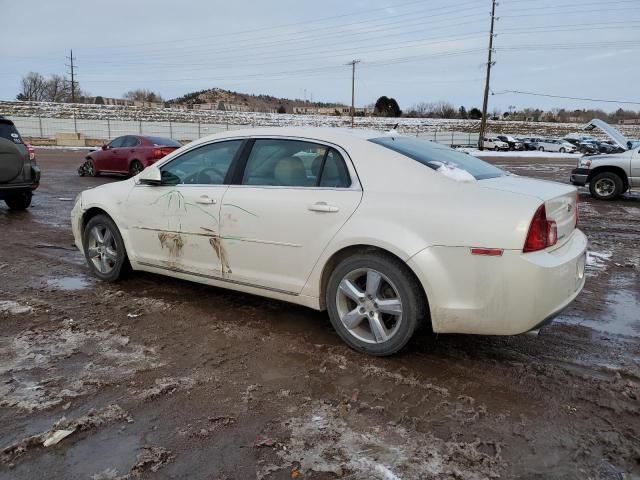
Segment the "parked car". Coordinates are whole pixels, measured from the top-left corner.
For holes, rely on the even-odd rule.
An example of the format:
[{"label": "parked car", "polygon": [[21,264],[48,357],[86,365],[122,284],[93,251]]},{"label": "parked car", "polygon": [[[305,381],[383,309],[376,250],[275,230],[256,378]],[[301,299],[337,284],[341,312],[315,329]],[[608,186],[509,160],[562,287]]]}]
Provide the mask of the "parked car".
[{"label": "parked car", "polygon": [[585,156],[578,160],[577,166],[572,172],[570,178],[571,183],[578,186],[584,186],[588,184],[591,196],[601,200],[614,200],[627,191],[640,189],[640,142],[633,142],[628,140],[617,130],[599,119],[593,119],[586,128],[590,129],[597,128],[601,130],[609,136],[617,147],[623,151],[622,153],[606,154]]},{"label": "parked car", "polygon": [[599,148],[596,142],[592,137],[586,138],[582,138],[564,137],[563,140],[575,146],[578,151],[583,154],[591,154],[599,152]]},{"label": "parked car", "polygon": [[601,141],[599,142],[598,143],[598,148],[600,153],[610,154],[617,153],[621,153],[625,151],[618,146],[610,142],[605,141]]},{"label": "parked car", "polygon": [[521,142],[524,150],[529,151],[537,150],[535,143],[530,138],[524,137],[517,137],[517,140]]},{"label": "parked car", "polygon": [[126,174],[133,176],[139,173],[145,168],[182,146],[179,142],[167,138],[152,136],[127,135],[116,138],[98,150],[93,151],[87,155],[85,163],[77,170],[80,175],[96,176],[102,173],[111,173]]},{"label": "parked car", "polygon": [[554,139],[540,138],[534,138],[532,140],[535,146],[538,151],[543,151],[565,153],[572,153],[576,151],[576,148],[573,144],[559,140]]},{"label": "parked car", "polygon": [[287,128],[241,130],[209,136],[182,147],[133,178],[86,190],[78,196],[71,214],[73,235],[93,274],[104,281],[117,281],[127,267],[264,296],[328,311],[331,322],[342,339],[354,349],[376,355],[390,355],[403,348],[421,324],[428,324],[437,332],[513,335],[539,328],[574,299],[583,287],[587,239],[577,228],[576,189],[567,185],[515,176],[470,155],[422,139],[362,130]]},{"label": "parked car", "polygon": [[4,200],[8,207],[13,210],[23,210],[29,207],[32,201],[33,191],[37,189],[39,185],[41,172],[36,162],[34,149],[24,143],[17,129],[12,121],[0,116],[0,200]]},{"label": "parked car", "polygon": [[509,151],[509,144],[500,140],[496,137],[485,137],[484,140],[484,148],[489,150],[502,151]]},{"label": "parked car", "polygon": [[524,150],[524,147],[521,141],[518,140],[513,137],[504,135],[498,135],[497,138],[501,141],[507,143],[509,146],[509,150],[514,151],[519,151]]}]

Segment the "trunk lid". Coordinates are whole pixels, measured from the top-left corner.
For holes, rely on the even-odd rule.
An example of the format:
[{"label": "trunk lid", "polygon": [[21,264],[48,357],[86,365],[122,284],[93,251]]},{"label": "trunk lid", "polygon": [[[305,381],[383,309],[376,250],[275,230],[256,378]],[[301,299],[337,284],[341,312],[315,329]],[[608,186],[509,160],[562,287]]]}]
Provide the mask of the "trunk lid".
[{"label": "trunk lid", "polygon": [[547,219],[556,221],[558,236],[558,245],[564,242],[575,229],[577,202],[577,191],[575,187],[559,183],[516,176],[505,176],[478,181],[477,185],[482,187],[535,197],[545,204]]}]

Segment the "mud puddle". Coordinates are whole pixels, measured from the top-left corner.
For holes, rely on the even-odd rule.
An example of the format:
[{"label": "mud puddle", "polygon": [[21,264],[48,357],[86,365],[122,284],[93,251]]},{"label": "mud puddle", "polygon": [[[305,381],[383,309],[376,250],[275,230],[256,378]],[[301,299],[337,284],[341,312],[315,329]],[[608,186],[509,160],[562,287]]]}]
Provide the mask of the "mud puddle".
[{"label": "mud puddle", "polygon": [[45,282],[46,287],[55,290],[69,291],[82,290],[94,285],[95,281],[85,276],[70,276],[68,277],[48,278]]}]

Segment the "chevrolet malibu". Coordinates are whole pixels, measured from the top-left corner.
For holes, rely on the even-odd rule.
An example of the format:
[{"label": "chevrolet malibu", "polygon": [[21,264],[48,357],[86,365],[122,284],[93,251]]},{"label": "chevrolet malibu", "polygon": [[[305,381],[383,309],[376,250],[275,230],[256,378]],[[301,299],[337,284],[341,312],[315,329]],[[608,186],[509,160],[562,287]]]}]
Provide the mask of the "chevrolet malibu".
[{"label": "chevrolet malibu", "polygon": [[574,300],[584,285],[586,237],[577,227],[577,196],[575,187],[515,176],[473,157],[421,139],[371,131],[292,128],[273,128],[228,132],[203,138],[175,151],[131,179],[84,191],[78,196],[71,215],[75,243],[84,254],[93,275],[105,281],[116,281],[128,268],[165,275],[282,300],[326,311],[337,333],[352,348],[374,355],[390,355],[403,348],[422,324],[439,333],[513,335],[536,330]]}]

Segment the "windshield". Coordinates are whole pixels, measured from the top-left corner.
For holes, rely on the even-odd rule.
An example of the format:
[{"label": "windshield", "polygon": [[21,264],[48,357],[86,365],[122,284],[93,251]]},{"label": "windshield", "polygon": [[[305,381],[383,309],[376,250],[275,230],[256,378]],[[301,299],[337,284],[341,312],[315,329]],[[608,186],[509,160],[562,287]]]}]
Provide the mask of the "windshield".
[{"label": "windshield", "polygon": [[466,171],[478,180],[493,178],[507,175],[506,172],[490,164],[468,154],[459,152],[437,143],[411,137],[381,137],[372,139],[370,141],[413,159],[435,170],[439,168],[444,164],[451,165]]},{"label": "windshield", "polygon": [[183,146],[178,142],[172,139],[160,137],[150,136],[145,137],[152,143],[156,146],[179,147]]}]

